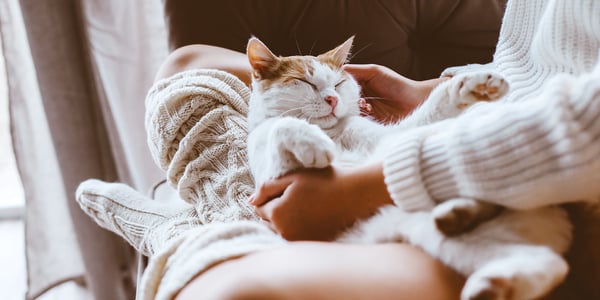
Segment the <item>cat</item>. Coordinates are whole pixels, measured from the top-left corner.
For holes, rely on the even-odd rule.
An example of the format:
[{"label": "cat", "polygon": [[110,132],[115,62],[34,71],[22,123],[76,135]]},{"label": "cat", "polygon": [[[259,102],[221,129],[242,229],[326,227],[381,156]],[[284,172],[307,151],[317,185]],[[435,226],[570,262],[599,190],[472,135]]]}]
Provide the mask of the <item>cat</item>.
[{"label": "cat", "polygon": [[[341,68],[348,58],[353,41],[352,37],[336,48],[317,56],[296,56],[282,57],[274,55],[264,43],[253,37],[248,41],[247,54],[253,73],[248,122],[249,129],[248,146],[249,164],[257,186],[269,178],[275,178],[300,168],[323,168],[331,165],[349,167],[383,159],[387,137],[404,129],[419,128],[434,130],[436,126],[422,126],[457,116],[478,101],[490,101],[498,99],[508,91],[508,84],[499,74],[482,72],[457,75],[435,87],[427,99],[407,117],[393,124],[384,125],[359,115],[360,87],[352,76]],[[340,242],[358,243],[406,242],[421,248],[468,278],[461,294],[461,299],[531,299],[543,296],[562,281],[568,272],[568,265],[561,255],[568,249],[571,237],[571,228],[566,213],[559,207],[549,207],[526,211],[514,211],[471,199],[452,199],[438,205],[429,211],[408,212],[391,205],[381,208],[377,215],[359,222],[335,239]]]}]

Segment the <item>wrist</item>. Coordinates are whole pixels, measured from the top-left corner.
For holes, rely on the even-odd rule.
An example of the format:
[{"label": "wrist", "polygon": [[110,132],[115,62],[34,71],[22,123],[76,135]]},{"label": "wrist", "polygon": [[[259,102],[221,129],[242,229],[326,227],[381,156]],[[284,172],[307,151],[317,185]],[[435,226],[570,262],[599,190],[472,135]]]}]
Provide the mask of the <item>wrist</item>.
[{"label": "wrist", "polygon": [[410,112],[420,105],[427,99],[434,88],[441,83],[449,79],[449,77],[443,77],[427,80],[421,81],[417,81],[406,78],[399,75],[397,80],[400,84],[393,84],[391,91],[393,95],[402,95],[401,99],[406,105]]},{"label": "wrist", "polygon": [[449,77],[442,77],[421,81],[415,81],[411,80],[409,84],[413,89],[414,101],[415,107],[419,105],[428,98],[432,90],[436,87],[441,83],[449,79]]},{"label": "wrist", "polygon": [[375,163],[360,167],[348,173],[347,186],[345,190],[349,193],[345,198],[354,200],[349,200],[348,207],[356,207],[355,218],[360,219],[369,217],[376,213],[382,206],[393,204],[392,198],[388,192],[383,171],[383,164],[380,162]]}]

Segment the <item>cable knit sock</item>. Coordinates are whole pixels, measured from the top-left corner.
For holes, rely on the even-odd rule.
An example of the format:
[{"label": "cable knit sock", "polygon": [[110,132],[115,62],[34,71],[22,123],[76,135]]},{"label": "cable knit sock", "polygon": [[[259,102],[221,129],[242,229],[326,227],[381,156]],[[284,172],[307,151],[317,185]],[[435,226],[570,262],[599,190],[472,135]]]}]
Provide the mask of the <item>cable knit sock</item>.
[{"label": "cable knit sock", "polygon": [[146,256],[150,256],[159,250],[173,238],[178,236],[183,232],[200,225],[196,212],[193,207],[174,204],[164,204],[146,197],[124,184],[116,183],[108,183],[92,179],[82,182],[79,186],[76,193],[76,199],[83,210],[100,226],[113,232],[122,237],[137,250]]}]

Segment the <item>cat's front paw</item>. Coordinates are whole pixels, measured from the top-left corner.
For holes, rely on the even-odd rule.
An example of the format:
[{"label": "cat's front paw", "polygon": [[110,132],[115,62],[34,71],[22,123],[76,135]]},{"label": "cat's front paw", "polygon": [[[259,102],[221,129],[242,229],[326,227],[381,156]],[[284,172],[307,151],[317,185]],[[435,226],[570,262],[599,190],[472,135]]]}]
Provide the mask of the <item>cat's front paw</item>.
[{"label": "cat's front paw", "polygon": [[492,72],[477,72],[473,73],[460,74],[451,79],[453,82],[449,92],[452,101],[455,106],[460,109],[464,109],[479,101],[494,101],[504,96],[509,91],[509,85],[502,75]]},{"label": "cat's front paw", "polygon": [[304,168],[324,168],[330,165],[334,158],[335,146],[329,138],[318,138],[315,140],[301,140],[296,142],[294,147],[290,149],[296,158]]},{"label": "cat's front paw", "polygon": [[313,168],[323,168],[329,166],[333,160],[336,147],[333,141],[319,127],[303,122],[289,122],[275,128],[273,133],[276,138],[276,142],[279,154],[281,155],[283,160],[293,165],[298,164],[294,167]]}]

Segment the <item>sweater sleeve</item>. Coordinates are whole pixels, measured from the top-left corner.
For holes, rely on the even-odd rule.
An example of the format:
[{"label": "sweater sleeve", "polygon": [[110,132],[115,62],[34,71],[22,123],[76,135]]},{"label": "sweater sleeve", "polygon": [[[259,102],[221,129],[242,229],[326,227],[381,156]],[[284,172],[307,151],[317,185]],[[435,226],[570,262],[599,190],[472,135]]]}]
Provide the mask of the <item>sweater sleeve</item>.
[{"label": "sweater sleeve", "polygon": [[566,75],[559,76],[547,84],[543,92],[534,98],[517,103],[492,103],[475,107],[431,135],[407,134],[396,139],[394,150],[388,153],[384,162],[384,173],[388,190],[397,205],[408,210],[427,209],[437,202],[459,197],[467,197],[486,201],[517,209],[524,209],[565,202],[595,198],[600,194],[600,67],[593,73],[576,78]]}]

